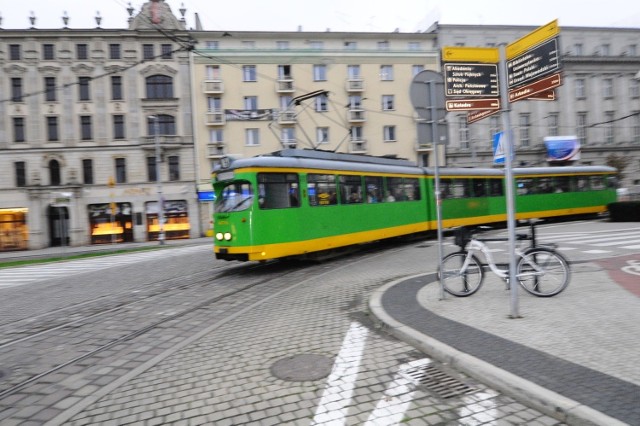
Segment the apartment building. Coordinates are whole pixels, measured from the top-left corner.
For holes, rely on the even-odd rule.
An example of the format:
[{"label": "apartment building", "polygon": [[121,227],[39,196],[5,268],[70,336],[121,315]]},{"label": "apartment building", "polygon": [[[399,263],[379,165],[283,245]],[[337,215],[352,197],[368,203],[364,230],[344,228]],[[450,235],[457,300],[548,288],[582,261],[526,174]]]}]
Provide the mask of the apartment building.
[{"label": "apartment building", "polygon": [[[70,16],[63,16],[60,29],[38,29],[36,12],[31,16],[31,28],[0,30],[0,158],[0,250],[32,249],[53,246],[118,243],[166,238],[187,238],[200,235],[200,206],[195,193],[194,141],[192,128],[191,87],[188,38],[184,18],[178,19],[163,1],[145,3],[135,16],[130,6],[128,29],[103,29],[98,14],[93,28],[77,29],[68,27]],[[159,226],[159,201],[164,205],[164,226]]]},{"label": "apartment building", "polygon": [[[515,150],[515,165],[533,166],[547,165],[547,150],[544,143],[545,137],[575,136],[580,143],[580,154],[574,165],[603,165],[611,155],[628,161],[621,185],[640,193],[640,29],[624,28],[563,27],[560,20],[559,53],[562,66],[562,85],[555,90],[555,100],[523,100],[509,104],[512,132]],[[492,137],[504,128],[499,113],[468,125],[466,112],[451,112],[446,117],[449,127],[449,143],[446,150],[446,163],[451,166],[491,166],[493,161]],[[535,29],[537,27],[445,25],[435,24],[425,32],[437,36],[439,49],[445,46],[496,47],[512,43]]]}]

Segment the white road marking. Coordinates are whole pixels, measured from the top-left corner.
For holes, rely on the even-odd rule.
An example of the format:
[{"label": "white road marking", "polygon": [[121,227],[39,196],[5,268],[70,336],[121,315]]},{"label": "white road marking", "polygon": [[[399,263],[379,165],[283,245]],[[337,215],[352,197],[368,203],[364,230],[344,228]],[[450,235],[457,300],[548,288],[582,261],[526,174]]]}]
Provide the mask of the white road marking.
[{"label": "white road marking", "polygon": [[344,424],[347,412],[347,408],[351,403],[351,398],[355,385],[368,331],[365,327],[357,322],[353,322],[343,341],[342,346],[338,354],[321,399],[311,425],[339,426]]},{"label": "white road marking", "polygon": [[[387,426],[398,425],[402,421],[404,414],[412,401],[415,390],[415,385],[408,379],[399,373],[394,378],[394,380],[384,393],[384,397],[379,402],[365,424],[365,426]],[[399,371],[423,366],[428,364],[432,361],[425,358],[401,365]]]}]

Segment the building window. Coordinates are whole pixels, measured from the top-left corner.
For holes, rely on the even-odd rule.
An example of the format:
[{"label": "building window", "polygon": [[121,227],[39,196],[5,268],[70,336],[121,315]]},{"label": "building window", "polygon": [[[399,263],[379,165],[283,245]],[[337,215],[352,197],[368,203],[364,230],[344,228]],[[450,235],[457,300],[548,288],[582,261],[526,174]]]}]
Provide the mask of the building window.
[{"label": "building window", "polygon": [[26,163],[22,161],[14,162],[15,170],[16,187],[25,187],[26,185]]},{"label": "building window", "polygon": [[329,143],[329,127],[318,127],[316,130],[316,140],[317,144],[324,144]]},{"label": "building window", "polygon": [[89,77],[79,77],[79,100],[82,101],[89,101],[90,99],[90,84],[91,78]]},{"label": "building window", "polygon": [[421,43],[419,42],[408,42],[408,50],[413,51],[417,51],[421,49]]},{"label": "building window", "polygon": [[576,132],[582,146],[587,143],[587,112],[578,112],[577,119],[577,127]]},{"label": "building window", "polygon": [[288,41],[276,41],[276,49],[279,50],[287,50],[291,47],[288,46],[290,46]]},{"label": "building window", "polygon": [[111,90],[112,100],[123,100],[122,80],[122,76],[111,76]]},{"label": "building window", "polygon": [[360,79],[361,77],[361,69],[360,65],[348,65],[347,67],[348,79]]},{"label": "building window", "polygon": [[151,156],[146,158],[147,167],[147,171],[148,181],[151,182],[155,182],[157,181],[156,164],[156,158],[155,156]]},{"label": "building window", "polygon": [[[157,116],[158,124],[158,135],[176,135],[176,128],[175,119],[172,115],[159,114]],[[148,136],[155,136],[156,122],[154,118],[148,118],[147,124],[148,126]]]},{"label": "building window", "polygon": [[58,117],[52,116],[48,116],[50,117],[46,117],[47,133],[47,140],[53,142],[59,140]]},{"label": "building window", "polygon": [[242,45],[243,49],[255,49],[255,41],[242,41]]},{"label": "building window", "polygon": [[212,143],[220,143],[224,142],[223,131],[222,129],[209,129],[209,142]]},{"label": "building window", "polygon": [[632,132],[633,142],[639,143],[640,141],[640,112],[636,110],[635,114],[637,114],[633,118],[632,128]]},{"label": "building window", "polygon": [[54,186],[58,186],[61,185],[61,176],[60,165],[58,161],[54,159],[49,161],[49,169],[50,181],[50,185]]},{"label": "building window", "polygon": [[110,44],[109,47],[109,56],[111,60],[117,60],[121,59],[121,45],[119,44]]},{"label": "building window", "polygon": [[81,140],[92,140],[92,123],[91,116],[80,116],[81,138]]},{"label": "building window", "polygon": [[257,96],[245,96],[244,99],[244,109],[246,110],[250,110],[254,111],[258,109],[258,100]]},{"label": "building window", "polygon": [[259,146],[260,144],[259,133],[259,129],[255,128],[248,128],[250,129],[245,129],[245,145],[248,146]]},{"label": "building window", "polygon": [[161,75],[156,75],[146,78],[146,94],[148,99],[168,99],[173,98],[173,87],[172,78],[167,76]]},{"label": "building window", "polygon": [[113,118],[113,125],[114,139],[125,139],[125,124],[124,115],[114,115]]},{"label": "building window", "polygon": [[519,115],[519,123],[520,145],[526,147],[530,146],[530,114],[524,113]]},{"label": "building window", "polygon": [[614,111],[606,111],[605,115],[604,134],[605,144],[613,144],[615,140],[614,130],[613,126],[614,116]]},{"label": "building window", "polygon": [[126,159],[124,158],[116,158],[115,160],[116,182],[117,183],[126,183],[127,181],[126,170]]},{"label": "building window", "polygon": [[283,127],[281,130],[281,140],[282,144],[286,147],[291,147],[291,145],[295,145],[292,147],[295,147],[296,140],[295,133],[295,128],[291,127]]},{"label": "building window", "polygon": [[577,43],[575,44],[574,45],[574,55],[578,56],[582,56],[584,53],[583,43]]},{"label": "building window", "polygon": [[548,136],[559,136],[559,114],[557,113],[550,113],[548,116]]},{"label": "building window", "polygon": [[169,174],[169,181],[179,181],[180,179],[180,171],[179,156],[169,156],[168,158]]},{"label": "building window", "polygon": [[317,50],[322,50],[324,46],[324,43],[321,41],[310,41],[309,44],[310,49]]},{"label": "building window", "polygon": [[603,96],[605,99],[609,99],[614,97],[614,83],[612,78],[607,78],[603,79]]},{"label": "building window", "polygon": [[83,183],[86,184],[94,184],[93,161],[90,159],[83,159],[82,161],[83,175]]},{"label": "building window", "polygon": [[586,98],[586,80],[583,78],[577,78],[575,81],[575,95],[577,99],[582,99]]},{"label": "building window", "polygon": [[412,77],[414,77],[419,73],[424,70],[424,66],[422,65],[412,65]]},{"label": "building window", "polygon": [[394,99],[394,95],[383,95],[382,98],[382,110],[385,111],[390,111],[395,109]]},{"label": "building window", "polygon": [[328,110],[328,100],[327,95],[323,94],[318,96],[315,99],[315,111],[318,112],[327,112]]},{"label": "building window", "polygon": [[86,44],[76,44],[76,58],[79,60],[87,60],[88,58],[88,45]]},{"label": "building window", "polygon": [[600,47],[600,54],[603,56],[610,56],[610,45],[608,44],[602,44]]},{"label": "building window", "polygon": [[493,140],[494,140],[494,136],[501,131],[500,118],[498,117],[490,117],[489,120],[489,140],[491,145]]},{"label": "building window", "polygon": [[53,102],[56,101],[56,84],[55,77],[45,77],[44,79],[45,91],[45,101],[49,102]]},{"label": "building window", "polygon": [[21,60],[21,45],[17,44],[12,44],[10,45],[9,46],[9,59],[15,61]]},{"label": "building window", "polygon": [[154,45],[152,44],[143,44],[143,59],[147,60],[154,59]]},{"label": "building window", "polygon": [[377,44],[378,51],[379,50],[389,50],[390,46],[389,42],[387,41],[379,41]]},{"label": "building window", "polygon": [[52,44],[44,44],[43,47],[43,60],[54,60],[55,58],[55,52],[54,47],[56,47]]},{"label": "building window", "polygon": [[315,64],[317,65],[313,65],[313,80],[316,81],[326,81],[326,65],[322,64]]},{"label": "building window", "polygon": [[344,49],[347,50],[357,50],[357,42],[353,41],[345,41],[344,44]]},{"label": "building window", "polygon": [[396,137],[396,127],[392,125],[388,126],[384,126],[383,131],[383,135],[385,143],[386,142],[394,142],[397,140]]},{"label": "building window", "polygon": [[20,78],[11,78],[11,84],[12,102],[22,102],[23,100],[23,96],[22,79]]},{"label": "building window", "polygon": [[172,59],[173,52],[172,51],[172,45],[170,44],[162,44],[161,47],[161,54],[162,54],[161,58],[164,59]]},{"label": "building window", "polygon": [[460,148],[467,149],[470,147],[469,129],[466,116],[458,116],[458,131],[460,143]]},{"label": "building window", "polygon": [[243,73],[243,81],[246,82],[255,82],[257,81],[256,70],[256,66],[254,65],[245,65],[242,67]]},{"label": "building window", "polygon": [[393,71],[393,66],[391,65],[381,65],[380,70],[380,77],[381,81],[392,81],[394,80]]},{"label": "building window", "polygon": [[220,67],[217,65],[206,65],[205,69],[206,77],[207,80],[218,80],[221,78]]},{"label": "building window", "polygon": [[636,99],[640,97],[640,80],[633,78],[630,81],[629,93],[631,98]]},{"label": "building window", "polygon": [[14,142],[25,142],[25,126],[24,117],[13,117]]},{"label": "building window", "polygon": [[214,41],[208,40],[209,41],[205,41],[205,47],[206,49],[217,50],[219,49],[219,43],[218,41]]}]

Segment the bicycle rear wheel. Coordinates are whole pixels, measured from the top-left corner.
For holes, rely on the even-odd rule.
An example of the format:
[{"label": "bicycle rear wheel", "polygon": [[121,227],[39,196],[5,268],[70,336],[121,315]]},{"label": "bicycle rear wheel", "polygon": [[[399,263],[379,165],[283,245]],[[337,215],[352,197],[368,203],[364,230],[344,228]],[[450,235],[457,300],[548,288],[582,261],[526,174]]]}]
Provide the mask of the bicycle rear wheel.
[{"label": "bicycle rear wheel", "polygon": [[569,284],[571,274],[568,262],[562,255],[552,249],[541,247],[535,247],[526,251],[520,259],[517,265],[517,275],[520,285],[530,294],[540,297],[550,297],[558,294],[564,290]]},{"label": "bicycle rear wheel", "polygon": [[463,297],[469,296],[478,291],[482,284],[484,275],[484,271],[480,262],[476,256],[470,255],[469,264],[464,271],[461,270],[467,257],[468,252],[456,252],[445,256],[442,261],[442,271],[439,271],[439,277],[446,291],[454,296]]}]

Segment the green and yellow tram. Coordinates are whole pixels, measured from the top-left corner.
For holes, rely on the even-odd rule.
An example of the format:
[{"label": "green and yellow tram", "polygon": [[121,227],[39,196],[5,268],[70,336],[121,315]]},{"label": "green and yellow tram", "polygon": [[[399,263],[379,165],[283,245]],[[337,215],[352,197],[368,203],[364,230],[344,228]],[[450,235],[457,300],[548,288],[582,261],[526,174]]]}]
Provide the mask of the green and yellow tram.
[{"label": "green and yellow tram", "polygon": [[[434,191],[435,183],[432,169],[418,167],[406,160],[308,150],[284,150],[272,154],[237,160],[214,172],[212,178],[216,197],[214,219],[215,254],[218,259],[249,261],[261,261],[279,258],[304,256],[348,246],[389,238],[435,230],[437,225]],[[518,188],[518,217],[542,217],[603,212],[608,203],[615,200],[615,188],[609,183],[615,169],[602,167],[516,169],[514,173]],[[441,183],[443,227],[505,221],[504,172],[496,169],[444,169],[440,170]],[[566,187],[565,191],[526,195],[520,187],[537,191],[543,184]]]}]

